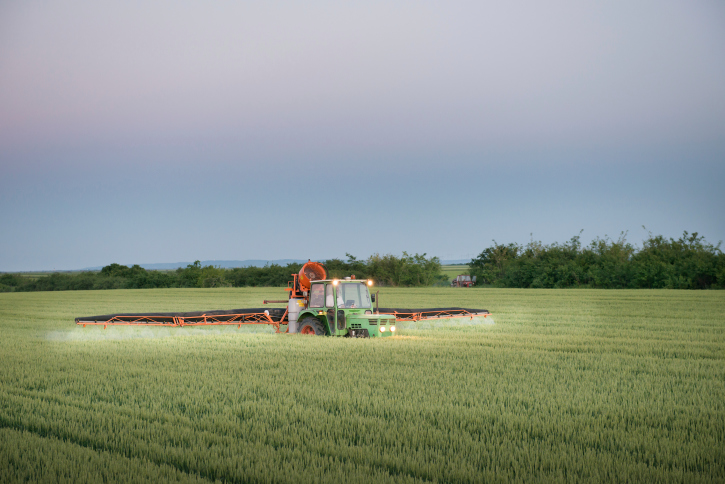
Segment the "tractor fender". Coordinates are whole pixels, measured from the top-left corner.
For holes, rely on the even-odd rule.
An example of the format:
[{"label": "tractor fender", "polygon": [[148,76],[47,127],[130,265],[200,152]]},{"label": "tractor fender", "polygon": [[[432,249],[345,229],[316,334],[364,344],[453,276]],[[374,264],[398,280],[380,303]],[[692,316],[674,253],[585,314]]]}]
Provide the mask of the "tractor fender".
[{"label": "tractor fender", "polygon": [[304,310],[299,313],[298,321],[302,321],[305,317],[312,317],[318,319],[322,323],[325,330],[328,335],[332,334],[331,330],[331,326],[328,320],[326,313],[318,314],[318,310]]}]

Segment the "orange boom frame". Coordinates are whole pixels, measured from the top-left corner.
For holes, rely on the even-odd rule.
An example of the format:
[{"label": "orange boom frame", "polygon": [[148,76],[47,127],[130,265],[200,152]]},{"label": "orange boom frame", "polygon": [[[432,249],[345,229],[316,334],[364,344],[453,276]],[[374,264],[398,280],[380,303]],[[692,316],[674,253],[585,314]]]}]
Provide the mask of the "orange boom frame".
[{"label": "orange boom frame", "polygon": [[276,332],[280,332],[280,325],[287,323],[287,309],[277,308],[270,309],[240,309],[225,311],[191,312],[185,313],[122,314],[104,315],[100,316],[80,317],[75,319],[76,324],[84,326],[89,325],[101,325],[105,328],[109,325],[120,326],[124,325],[145,326],[160,326],[173,327],[215,325],[255,325],[262,324],[274,326]]},{"label": "orange boom frame", "polygon": [[[226,311],[216,311],[193,313],[122,314],[101,316],[81,317],[75,319],[76,324],[84,326],[89,325],[104,326],[104,330],[108,325],[119,326],[125,325],[142,326],[160,326],[173,327],[215,325],[257,325],[261,324],[274,326],[276,333],[281,333],[280,326],[288,323],[286,308],[273,308],[268,310],[260,309],[242,309]],[[453,318],[461,318],[486,317],[491,314],[486,310],[482,310],[458,308],[443,308],[421,309],[380,308],[378,314],[392,315],[396,318],[396,322],[415,322],[423,320],[437,320]],[[282,301],[264,301],[269,302],[284,302]]]},{"label": "orange boom frame", "polygon": [[397,322],[413,322],[430,319],[468,318],[471,319],[474,317],[486,317],[491,314],[486,310],[469,309],[459,308],[441,308],[419,309],[402,309],[380,308],[380,314],[387,314],[395,316]]}]

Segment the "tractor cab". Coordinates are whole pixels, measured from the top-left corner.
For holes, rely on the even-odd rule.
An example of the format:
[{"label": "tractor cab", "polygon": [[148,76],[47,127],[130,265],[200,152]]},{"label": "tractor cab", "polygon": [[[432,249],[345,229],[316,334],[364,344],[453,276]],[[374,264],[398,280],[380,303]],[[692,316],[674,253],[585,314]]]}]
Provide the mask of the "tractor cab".
[{"label": "tractor cab", "polygon": [[310,285],[308,306],[300,312],[298,322],[299,332],[303,334],[320,334],[359,337],[368,337],[391,336],[395,331],[395,317],[388,315],[382,315],[374,313],[373,306],[373,300],[368,288],[372,281],[360,280],[348,278],[342,280],[338,279],[330,280],[311,281]]}]

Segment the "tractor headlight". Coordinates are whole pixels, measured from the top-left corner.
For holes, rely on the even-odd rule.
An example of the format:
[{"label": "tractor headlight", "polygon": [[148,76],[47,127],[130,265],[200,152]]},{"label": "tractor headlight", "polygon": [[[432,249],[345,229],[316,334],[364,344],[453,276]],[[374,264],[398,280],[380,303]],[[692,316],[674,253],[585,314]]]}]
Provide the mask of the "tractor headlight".
[{"label": "tractor headlight", "polygon": [[373,281],[372,280],[368,280],[367,282],[368,286],[372,286],[373,285]]},{"label": "tractor headlight", "polygon": [[337,286],[339,281],[336,279],[334,280],[333,281],[333,286]]},{"label": "tractor headlight", "polygon": [[386,331],[386,327],[385,326],[381,326],[380,328],[380,332],[384,332]]},{"label": "tractor headlight", "polygon": [[396,331],[396,327],[395,326],[391,326],[390,329],[391,332],[395,332]]}]

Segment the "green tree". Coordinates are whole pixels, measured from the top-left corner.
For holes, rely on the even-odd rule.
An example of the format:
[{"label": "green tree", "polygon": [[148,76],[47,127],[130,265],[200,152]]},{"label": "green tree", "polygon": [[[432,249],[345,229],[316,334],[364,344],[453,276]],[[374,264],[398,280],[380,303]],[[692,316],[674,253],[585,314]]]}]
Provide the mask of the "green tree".
[{"label": "green tree", "polygon": [[477,277],[478,284],[502,285],[509,264],[517,259],[521,246],[512,243],[507,245],[499,244],[494,240],[494,245],[485,249],[474,259],[468,264],[471,275]]}]

